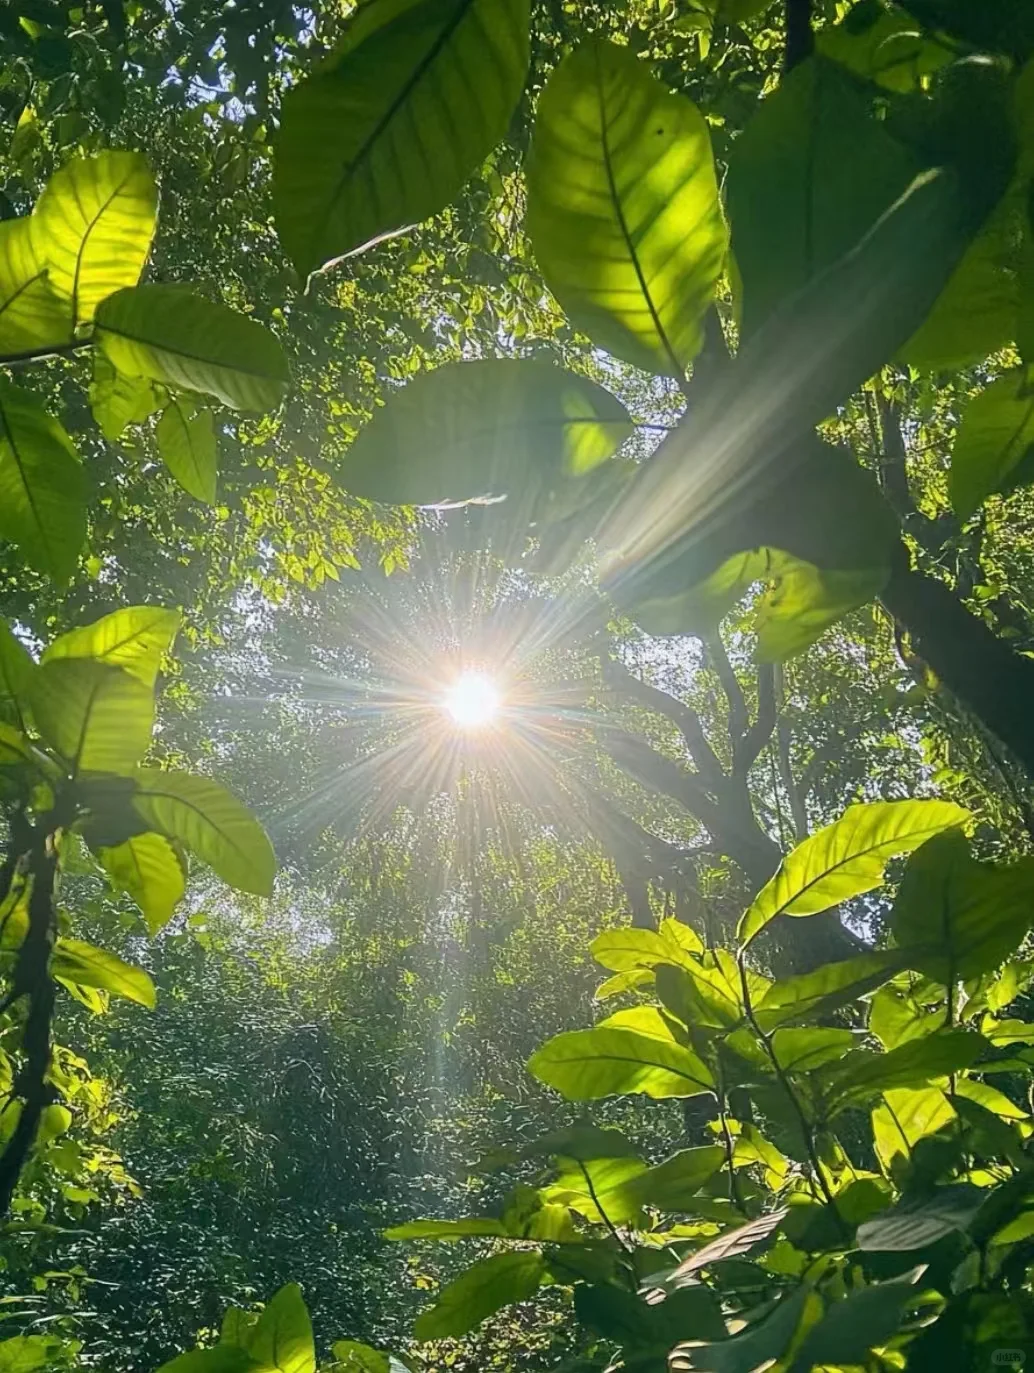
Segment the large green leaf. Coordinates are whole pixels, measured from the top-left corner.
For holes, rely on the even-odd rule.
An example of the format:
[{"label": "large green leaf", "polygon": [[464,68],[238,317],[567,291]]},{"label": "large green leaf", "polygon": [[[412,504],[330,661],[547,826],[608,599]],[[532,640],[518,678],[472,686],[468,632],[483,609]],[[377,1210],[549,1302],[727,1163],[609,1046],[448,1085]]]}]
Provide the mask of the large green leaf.
[{"label": "large green leaf", "polygon": [[114,886],[130,895],[141,910],[151,934],[155,935],[168,923],[186,890],[186,869],[182,854],[175,843],[163,835],[146,832],[128,838],[120,844],[110,847],[98,846],[97,856]]},{"label": "large green leaf", "polygon": [[415,1323],[415,1333],[418,1340],[432,1340],[463,1335],[500,1308],[532,1296],[546,1276],[546,1265],[542,1254],[535,1250],[497,1254],[476,1263],[443,1289],[432,1307],[422,1313]]},{"label": "large green leaf", "polygon": [[809,1297],[809,1289],[802,1286],[781,1298],[774,1309],[767,1309],[734,1336],[710,1343],[687,1342],[676,1344],[669,1357],[669,1366],[673,1373],[752,1373],[771,1366],[788,1348],[804,1316]]},{"label": "large green leaf", "polygon": [[286,359],[275,337],[254,321],[222,305],[209,302],[178,286],[153,284],[120,290],[102,302],[96,313],[97,340],[118,372],[213,396],[232,408],[259,411],[273,410],[283,398],[289,381]]},{"label": "large green leaf", "polygon": [[1008,865],[985,864],[972,859],[966,837],[959,831],[950,831],[928,841],[909,861],[891,916],[891,929],[898,944],[912,952],[910,965],[940,981],[970,979],[994,970],[1018,947],[1034,924],[1034,858],[1025,858]]},{"label": "large green leaf", "polygon": [[870,1251],[909,1251],[926,1247],[951,1232],[965,1230],[974,1217],[986,1195],[985,1191],[966,1182],[938,1188],[932,1196],[905,1200],[860,1226],[856,1235],[860,1249]]},{"label": "large green leaf", "polygon": [[75,158],[53,175],[38,200],[32,215],[33,242],[45,260],[51,285],[69,299],[75,326],[92,320],[98,305],[117,290],[137,284],[149,253],[157,217],[157,188],[146,159],[141,153],[109,150],[95,156]]},{"label": "large green leaf", "polygon": [[706,967],[702,962],[687,958],[681,966],[662,964],[656,968],[656,985],[658,997],[667,1009],[687,1026],[706,1026],[728,1029],[738,1024],[743,1018],[743,1007],[739,994],[730,986],[720,969]]},{"label": "large green leaf", "polygon": [[523,87],[529,54],[529,0],[375,0],[359,10],[337,51],[284,97],[274,173],[274,210],[281,243],[303,277],[328,262],[422,221],[447,206],[504,134]]},{"label": "large green leaf", "polygon": [[19,706],[27,704],[36,670],[36,664],[24,645],[13,633],[4,621],[0,619],[0,699],[12,700]]},{"label": "large green leaf", "polygon": [[387,401],[360,433],[347,454],[340,477],[344,486],[355,495],[388,503],[421,505],[501,495],[536,497],[561,487],[565,480],[584,476],[612,455],[634,427],[623,405],[595,382],[545,363],[527,360],[493,359],[450,364],[420,375]]},{"label": "large green leaf", "polygon": [[575,323],[598,345],[649,371],[681,377],[703,343],[702,323],[723,270],[728,237],[717,188],[708,125],[697,108],[684,96],[672,94],[629,49],[602,40],[589,40],[561,62],[550,77],[538,105],[528,173],[527,226],[537,261],[550,289]]},{"label": "large green leaf", "polygon": [[1028,459],[1034,442],[1034,393],[1029,384],[1025,368],[1015,368],[999,377],[971,400],[966,407],[955,441],[948,483],[952,506],[963,519],[972,514],[987,496],[1034,480]]},{"label": "large green leaf", "polygon": [[669,1213],[692,1210],[694,1198],[711,1178],[719,1171],[725,1159],[724,1147],[717,1145],[704,1145],[683,1150],[626,1182],[620,1189],[621,1196],[639,1207],[648,1205]]},{"label": "large green leaf", "polygon": [[260,1367],[280,1373],[317,1373],[311,1322],[300,1289],[296,1283],[288,1283],[277,1291],[264,1308],[257,1322],[245,1332],[245,1348]]},{"label": "large green leaf", "polygon": [[449,1240],[476,1237],[504,1237],[507,1233],[506,1227],[501,1219],[490,1217],[473,1217],[455,1220],[418,1220],[391,1227],[383,1232],[386,1239],[397,1241],[407,1241],[417,1239]]},{"label": "large green leaf", "polygon": [[185,406],[182,401],[174,400],[164,410],[157,423],[156,438],[162,460],[182,487],[195,498],[209,504],[215,503],[218,460],[214,423],[211,411]]},{"label": "large green leaf", "polygon": [[154,695],[152,689],[122,668],[87,659],[59,658],[40,666],[31,693],[32,714],[43,740],[67,760],[73,774],[92,772],[124,775],[131,772],[149,748],[154,720]]},{"label": "large green leaf", "polygon": [[689,1332],[703,1338],[721,1337],[727,1332],[718,1297],[710,1288],[702,1284],[677,1290],[662,1303],[649,1303],[626,1288],[611,1284],[590,1286],[582,1284],[575,1288],[575,1314],[580,1324],[609,1340],[618,1342],[629,1350],[634,1350],[637,1360],[651,1353],[662,1360],[674,1342]]},{"label": "large green leaf", "polygon": [[65,633],[53,641],[43,653],[41,660],[44,664],[64,659],[89,659],[120,668],[149,688],[154,688],[163,656],[169,651],[181,622],[181,612],[154,606],[131,606],[115,611],[87,625]]},{"label": "large green leaf", "polygon": [[827,1015],[844,1005],[854,1002],[883,983],[905,964],[906,959],[898,950],[868,952],[837,963],[825,964],[811,972],[775,982],[754,1007],[755,1016],[763,1029],[771,1030],[790,1021]]},{"label": "large green leaf", "polygon": [[622,1093],[640,1093],[653,1098],[688,1097],[712,1090],[713,1080],[705,1064],[692,1052],[673,1040],[669,1043],[632,1030],[616,1028],[597,1028],[563,1033],[546,1042],[529,1060],[528,1069],[536,1077],[572,1100],[587,1100]]},{"label": "large green leaf", "polygon": [[871,1117],[876,1153],[883,1166],[889,1173],[901,1159],[908,1159],[916,1143],[955,1121],[956,1113],[944,1092],[936,1087],[890,1089],[886,1092],[884,1102],[874,1109]]},{"label": "large green leaf", "polygon": [[978,1032],[962,1029],[944,1029],[921,1038],[908,1041],[885,1053],[873,1054],[860,1051],[844,1058],[840,1064],[825,1075],[828,1099],[837,1110],[855,1102],[860,1102],[877,1093],[899,1088],[919,1086],[933,1080],[970,1067],[989,1048],[988,1043]]},{"label": "large green leaf", "polygon": [[881,884],[887,860],[898,854],[910,852],[944,829],[964,824],[969,814],[954,803],[931,800],[867,803],[850,806],[840,820],[809,837],[784,859],[777,872],[752,903],[740,922],[738,937],[745,946],[777,915],[804,916],[815,914]]},{"label": "large green leaf", "polygon": [[70,306],[55,291],[48,277],[46,266],[34,243],[30,218],[24,217],[0,222],[0,360],[29,356],[47,349],[65,346],[72,342],[73,334]]},{"label": "large green leaf", "polygon": [[235,1345],[221,1343],[208,1348],[191,1350],[176,1357],[161,1366],[156,1373],[270,1373],[262,1365],[255,1361],[245,1349]]},{"label": "large green leaf", "polygon": [[839,24],[823,26],[815,37],[815,48],[821,55],[838,63],[856,75],[898,93],[908,93],[921,89],[924,79],[932,75],[952,60],[953,49],[925,31],[903,10],[894,5],[886,6],[878,0],[870,0],[855,6]]},{"label": "large green leaf", "polygon": [[359,1342],[348,1340],[334,1342],[331,1348],[335,1370],[341,1369],[344,1373],[391,1373],[391,1362],[387,1354]]},{"label": "large green leaf", "polygon": [[636,1223],[641,1215],[643,1202],[627,1190],[628,1186],[647,1172],[647,1165],[637,1157],[604,1157],[582,1160],[560,1157],[556,1180],[542,1191],[550,1204],[564,1206],[595,1223],[602,1223],[604,1215],[614,1224]]},{"label": "large green leaf", "polygon": [[206,777],[154,768],[140,768],[134,775],[136,787],[131,806],[148,826],[182,843],[188,850],[210,865],[223,880],[237,889],[261,895],[271,894],[276,867],[275,855],[263,829],[240,802],[217,783]]},{"label": "large green leaf", "polygon": [[153,1009],[156,1003],[155,988],[148,974],[141,969],[125,962],[111,952],[77,940],[58,937],[51,961],[51,970],[55,976],[80,985],[100,989]]},{"label": "large green leaf", "polygon": [[30,565],[61,582],[67,581],[76,564],[86,533],[85,482],[79,457],[65,429],[47,411],[38,396],[0,378],[0,536],[17,545]]},{"label": "large green leaf", "polygon": [[900,1327],[907,1306],[916,1299],[915,1285],[924,1270],[918,1267],[889,1281],[865,1287],[830,1305],[821,1321],[810,1329],[798,1351],[790,1373],[810,1373],[817,1367],[867,1365],[872,1348],[885,1345]]},{"label": "large green leaf", "polygon": [[153,382],[145,378],[127,376],[116,369],[104,353],[96,349],[93,353],[93,375],[89,389],[89,401],[93,415],[105,438],[114,443],[118,441],[129,424],[141,424],[165,404],[165,392]]},{"label": "large green leaf", "polygon": [[703,953],[703,944],[691,929],[683,924],[680,928],[688,938],[681,940],[677,939],[673,928],[677,922],[665,920],[659,930],[629,927],[604,931],[593,939],[590,945],[591,956],[603,967],[616,972],[653,968],[660,963],[681,963],[687,952]]},{"label": "large green leaf", "polygon": [[761,106],[731,150],[726,193],[737,265],[743,282],[743,333],[752,334],[778,307],[856,245],[906,189],[919,169],[912,155],[891,136],[873,111],[871,98],[864,86],[834,63],[817,56],[798,64]]}]

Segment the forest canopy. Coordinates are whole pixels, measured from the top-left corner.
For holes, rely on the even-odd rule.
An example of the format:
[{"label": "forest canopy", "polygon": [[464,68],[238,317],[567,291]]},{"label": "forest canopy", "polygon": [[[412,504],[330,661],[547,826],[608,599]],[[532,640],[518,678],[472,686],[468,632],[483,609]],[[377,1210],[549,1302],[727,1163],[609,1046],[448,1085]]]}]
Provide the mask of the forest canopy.
[{"label": "forest canopy", "polygon": [[0,1373],[97,1368],[115,1373],[537,1373],[970,1373],[1034,1366],[1034,7],[1015,0],[8,0],[0,14],[0,1244]]}]

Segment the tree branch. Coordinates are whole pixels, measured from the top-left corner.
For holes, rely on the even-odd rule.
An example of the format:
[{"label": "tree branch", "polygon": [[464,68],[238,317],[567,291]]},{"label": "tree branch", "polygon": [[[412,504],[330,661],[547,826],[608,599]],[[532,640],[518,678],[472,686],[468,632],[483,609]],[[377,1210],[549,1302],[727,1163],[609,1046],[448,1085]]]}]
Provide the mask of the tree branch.
[{"label": "tree branch", "polygon": [[789,72],[801,62],[811,56],[814,50],[814,38],[811,26],[811,0],[785,0],[786,28],[786,38],[784,62],[784,72]]},{"label": "tree branch", "polygon": [[706,640],[705,644],[712,664],[718,676],[728,704],[729,732],[734,754],[748,727],[748,718],[745,700],[735,671],[729,659],[720,634],[716,634],[713,638]]},{"label": "tree branch", "polygon": [[756,717],[741,739],[734,746],[733,771],[735,775],[745,776],[765,745],[771,737],[776,724],[775,665],[771,663],[760,663],[757,670],[757,697],[758,703]]},{"label": "tree branch", "polygon": [[637,677],[620,660],[612,658],[600,658],[605,682],[615,690],[634,699],[647,708],[669,719],[680,731],[689,753],[703,780],[712,784],[721,782],[725,775],[720,762],[708,742],[698,715],[690,706],[651,684]]}]

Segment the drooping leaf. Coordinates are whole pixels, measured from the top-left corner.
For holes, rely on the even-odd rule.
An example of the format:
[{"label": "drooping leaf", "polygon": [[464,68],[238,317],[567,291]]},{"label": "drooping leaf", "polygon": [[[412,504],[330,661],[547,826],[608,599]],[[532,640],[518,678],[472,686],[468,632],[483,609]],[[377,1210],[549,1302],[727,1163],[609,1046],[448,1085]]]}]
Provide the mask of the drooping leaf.
[{"label": "drooping leaf", "polygon": [[857,1233],[857,1244],[864,1251],[908,1251],[926,1247],[950,1232],[965,1230],[979,1209],[986,1193],[968,1182],[939,1187],[931,1197],[904,1200],[860,1226]]},{"label": "drooping leaf", "polygon": [[66,431],[49,413],[36,395],[0,378],[0,536],[17,545],[29,564],[60,582],[67,581],[76,564],[86,534],[85,485],[80,459]]},{"label": "drooping leaf", "polygon": [[209,302],[178,286],[153,284],[119,290],[101,303],[96,314],[97,340],[116,370],[127,375],[213,396],[232,408],[256,411],[273,410],[283,398],[289,382],[286,359],[275,337],[254,321],[222,305]]},{"label": "drooping leaf", "polygon": [[27,704],[35,674],[36,665],[25,646],[12,632],[6,622],[0,619],[0,696],[21,705]]},{"label": "drooping leaf", "polygon": [[850,806],[838,821],[809,837],[785,858],[776,874],[758,895],[741,920],[737,936],[745,946],[777,915],[804,916],[814,914],[869,890],[881,883],[887,860],[898,854],[910,852],[944,829],[964,824],[969,814],[952,803],[935,800],[872,802]]},{"label": "drooping leaf", "polygon": [[392,504],[428,504],[471,500],[494,495],[542,495],[586,474],[612,456],[634,427],[622,404],[588,378],[533,360],[494,359],[449,364],[419,375],[388,401],[362,430],[346,456],[340,480],[355,495]]},{"label": "drooping leaf", "polygon": [[40,666],[32,686],[31,703],[34,720],[45,742],[66,759],[73,774],[90,773],[129,774],[149,748],[154,720],[154,697],[152,689],[123,668],[88,659],[60,657]]},{"label": "drooping leaf", "polygon": [[536,1251],[515,1251],[494,1255],[478,1262],[441,1290],[433,1306],[421,1314],[414,1327],[417,1340],[429,1340],[460,1336],[474,1328],[488,1316],[505,1306],[532,1296],[546,1275],[546,1265],[542,1254]]},{"label": "drooping leaf", "polygon": [[211,410],[187,408],[181,401],[173,400],[164,410],[157,423],[156,434],[159,452],[163,461],[178,482],[190,495],[208,504],[215,503],[218,460],[214,422]]},{"label": "drooping leaf", "polygon": [[70,307],[55,291],[48,277],[46,266],[34,243],[30,218],[25,217],[0,221],[0,361],[22,357],[72,343],[73,333]]},{"label": "drooping leaf", "polygon": [[32,217],[33,242],[46,263],[51,285],[69,300],[75,326],[91,321],[99,304],[114,292],[137,283],[150,251],[157,216],[157,188],[146,158],[141,153],[109,150],[94,156],[74,158],[51,177],[35,206]]},{"label": "drooping leaf", "polygon": [[976,978],[995,969],[1017,948],[1034,924],[1034,860],[1028,858],[1001,865],[982,863],[971,858],[968,842],[962,831],[950,831],[926,842],[910,859],[891,916],[891,927],[898,944],[910,952],[910,965],[939,981]]},{"label": "drooping leaf", "polygon": [[275,855],[263,829],[240,802],[217,783],[206,777],[154,768],[140,768],[134,773],[135,789],[131,806],[150,828],[161,831],[207,863],[225,881],[236,889],[267,896],[271,893],[276,867]]},{"label": "drooping leaf", "polygon": [[915,1285],[924,1271],[921,1266],[888,1281],[872,1285],[851,1293],[842,1300],[832,1302],[821,1321],[809,1330],[796,1356],[790,1373],[810,1373],[814,1367],[864,1365],[869,1359],[870,1351],[887,1343],[900,1327],[907,1306],[916,1299]]},{"label": "drooping leaf", "polygon": [[710,1072],[696,1055],[673,1040],[670,1044],[632,1030],[599,1028],[563,1033],[546,1042],[528,1061],[528,1070],[536,1077],[572,1100],[587,1100],[620,1093],[640,1093],[654,1098],[694,1096],[712,1089],[713,1081]]},{"label": "drooping leaf", "polygon": [[134,606],[120,609],[84,626],[65,633],[53,641],[40,657],[43,664],[66,659],[88,659],[121,669],[150,689],[154,688],[163,656],[169,651],[181,622],[180,611],[154,606]]},{"label": "drooping leaf", "polygon": [[760,107],[731,150],[726,193],[737,265],[743,282],[743,331],[751,335],[777,308],[855,246],[907,188],[919,169],[911,153],[893,138],[875,114],[867,90],[839,66],[817,55],[797,65]]},{"label": "drooping leaf", "polygon": [[963,519],[972,514],[988,495],[1013,489],[1034,479],[1029,457],[1034,440],[1034,392],[1029,387],[1025,368],[1016,368],[1002,375],[971,400],[966,407],[956,438],[949,475],[949,491],[954,509]]},{"label": "drooping leaf", "polygon": [[141,424],[164,405],[164,394],[161,388],[146,378],[127,376],[117,370],[101,350],[93,350],[93,376],[89,389],[89,401],[93,415],[105,438],[113,443],[118,441],[129,424]]},{"label": "drooping leaf", "polygon": [[728,235],[719,199],[708,127],[698,109],[684,96],[672,94],[629,49],[601,40],[588,40],[561,62],[551,75],[539,103],[529,164],[527,227],[538,263],[548,285],[573,322],[598,345],[648,371],[681,377],[703,342],[703,320],[724,267]]},{"label": "drooping leaf", "polygon": [[446,207],[504,134],[523,87],[529,54],[529,10],[527,0],[374,0],[355,16],[341,44],[316,71],[288,92],[283,102],[274,174],[274,209],[281,242],[303,278],[324,264],[422,221]]},{"label": "drooping leaf", "polygon": [[163,835],[145,832],[128,838],[114,847],[98,847],[97,856],[114,886],[130,895],[140,908],[151,934],[156,935],[170,920],[186,889],[186,871],[184,859],[176,844]]},{"label": "drooping leaf", "polygon": [[247,1333],[245,1348],[260,1367],[280,1373],[317,1373],[311,1322],[299,1286],[294,1283],[288,1283],[277,1291],[264,1308],[255,1324]]},{"label": "drooping leaf", "polygon": [[153,1009],[156,1003],[156,995],[153,982],[144,970],[127,963],[111,952],[83,942],[61,936],[57,939],[51,962],[51,970],[55,976],[81,985],[100,989]]}]

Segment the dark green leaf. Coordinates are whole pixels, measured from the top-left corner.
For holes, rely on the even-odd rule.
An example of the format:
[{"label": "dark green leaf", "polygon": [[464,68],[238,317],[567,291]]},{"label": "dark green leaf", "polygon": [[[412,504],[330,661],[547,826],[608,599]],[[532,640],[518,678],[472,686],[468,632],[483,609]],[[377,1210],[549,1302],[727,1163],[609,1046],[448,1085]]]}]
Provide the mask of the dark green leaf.
[{"label": "dark green leaf", "polygon": [[808,1332],[791,1368],[791,1373],[810,1373],[814,1367],[832,1365],[863,1365],[868,1362],[870,1350],[887,1343],[901,1325],[905,1310],[916,1297],[915,1285],[924,1270],[920,1266],[890,1281],[863,1288],[830,1305],[821,1321]]},{"label": "dark green leaf", "polygon": [[1025,368],[1015,368],[999,377],[968,403],[956,437],[949,476],[949,491],[955,511],[963,518],[972,515],[988,495],[1010,489],[1017,479],[1025,483],[1027,460],[1034,442],[1034,392],[1029,385]]},{"label": "dark green leaf", "polygon": [[497,1254],[476,1263],[441,1291],[435,1304],[416,1320],[415,1333],[418,1340],[434,1340],[467,1333],[500,1308],[532,1296],[547,1274],[543,1255],[535,1250]]},{"label": "dark green leaf", "polygon": [[952,1231],[965,1231],[981,1205],[986,1192],[968,1183],[961,1183],[936,1189],[933,1196],[904,1201],[860,1225],[857,1234],[858,1247],[867,1251],[907,1251],[925,1248]]},{"label": "dark green leaf", "polygon": [[757,1315],[746,1327],[733,1337],[708,1344],[677,1344],[671,1353],[668,1364],[674,1373],[753,1373],[777,1360],[790,1345],[804,1314],[809,1293],[807,1288],[801,1287],[778,1302],[774,1309],[756,1313],[746,1312],[747,1318]]}]

